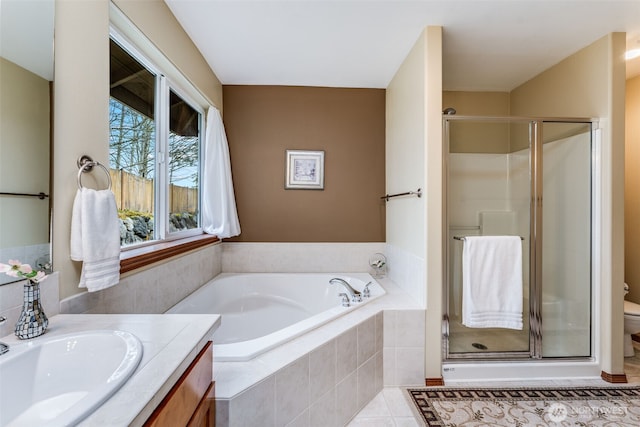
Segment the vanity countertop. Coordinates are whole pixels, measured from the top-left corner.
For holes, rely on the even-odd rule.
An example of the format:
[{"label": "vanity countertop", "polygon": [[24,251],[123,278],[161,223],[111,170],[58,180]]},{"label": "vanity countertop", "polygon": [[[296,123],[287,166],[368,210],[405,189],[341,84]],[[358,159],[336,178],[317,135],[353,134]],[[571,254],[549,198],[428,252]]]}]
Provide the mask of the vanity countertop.
[{"label": "vanity countertop", "polygon": [[[45,334],[30,341],[81,331],[102,329],[127,331],[137,336],[143,346],[143,357],[132,377],[109,399],[98,409],[81,422],[80,426],[138,426],[143,424],[199,353],[212,338],[212,334],[220,324],[220,315],[122,314],[66,314],[51,317]],[[19,341],[13,334],[0,340],[7,344],[17,346],[27,341]]]}]

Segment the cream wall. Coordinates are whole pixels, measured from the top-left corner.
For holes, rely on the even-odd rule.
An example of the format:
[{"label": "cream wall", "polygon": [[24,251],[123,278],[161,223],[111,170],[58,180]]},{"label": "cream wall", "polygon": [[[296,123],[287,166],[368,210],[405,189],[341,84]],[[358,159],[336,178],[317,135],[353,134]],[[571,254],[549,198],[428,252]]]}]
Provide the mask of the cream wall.
[{"label": "cream wall", "polygon": [[[85,153],[101,163],[108,164],[109,39],[109,0],[97,0],[89,2],[57,0],[55,14],[55,75],[54,100],[53,189],[55,196],[53,200],[52,238],[54,267],[60,274],[60,293],[61,299],[79,292],[77,285],[79,280],[80,264],[69,260],[69,247],[71,212],[76,189],[77,166],[76,159]],[[162,0],[137,1],[133,0],[118,0],[116,4],[155,44],[199,88],[203,95],[222,108],[222,90],[220,82],[190,41]],[[94,185],[103,188],[105,183],[101,174],[90,174],[82,183],[88,186]],[[91,182],[96,178],[101,182]]]},{"label": "cream wall", "polygon": [[509,92],[487,92],[483,91],[479,92],[461,91],[444,91],[442,97],[442,109],[449,107],[453,107],[456,111],[456,115],[474,115],[497,116],[508,116],[510,113],[510,96]]},{"label": "cream wall", "polygon": [[[37,194],[41,192],[49,194],[49,174],[50,120],[49,81],[1,57],[0,59],[0,192],[11,192]],[[1,196],[0,201],[0,248],[20,247],[41,244],[49,242],[49,199],[41,200],[35,197],[17,197]],[[16,259],[27,262],[22,258],[16,255]],[[5,263],[7,258],[0,258]]]},{"label": "cream wall", "polygon": [[564,117],[595,117],[600,119],[602,142],[602,198],[597,215],[602,230],[599,247],[602,270],[596,271],[600,284],[596,297],[596,310],[599,315],[599,349],[602,371],[614,375],[624,374],[622,351],[623,323],[624,236],[624,101],[625,67],[623,56],[625,45],[625,33],[612,33],[586,47],[512,91],[511,96],[511,114],[515,116]]},{"label": "cream wall", "polygon": [[[418,188],[424,189],[426,182],[426,125],[425,121],[427,93],[426,69],[427,65],[427,47],[428,37],[426,29],[420,36],[389,84],[386,91],[386,193],[391,194],[414,191]],[[404,197],[390,200],[386,208],[386,240],[388,244],[395,246],[422,259],[425,259],[425,200],[428,198]]]},{"label": "cream wall", "polygon": [[602,38],[565,59],[512,91],[510,96],[511,116],[552,117],[598,117],[607,118],[610,113],[609,92],[612,79],[611,72],[611,53],[616,36],[612,34]]},{"label": "cream wall", "polygon": [[443,158],[441,106],[442,102],[442,27],[428,27],[427,32],[427,47],[426,80],[427,84],[426,99],[426,182],[425,186],[426,220],[426,282],[427,288],[426,325],[431,325],[426,328],[425,340],[428,345],[426,352],[425,369],[425,378],[435,380],[442,377],[441,365],[442,357],[441,323],[443,310],[442,304],[443,276],[443,209],[439,203],[434,203],[435,200],[443,200]]},{"label": "cream wall", "polygon": [[625,229],[625,280],[630,286],[630,292],[626,299],[640,304],[640,254],[640,140],[640,75],[626,81],[625,116]]},{"label": "cream wall", "polygon": [[[510,139],[509,135],[510,131],[509,125],[505,123],[490,123],[484,122],[480,124],[471,122],[457,122],[455,126],[450,127],[449,150],[452,153],[508,153],[510,149],[509,143]],[[458,91],[444,91],[442,108],[452,107],[456,109],[456,115],[461,116],[469,115],[492,116],[504,117],[509,116],[509,92],[480,92]]]},{"label": "cream wall", "polygon": [[387,88],[386,119],[386,191],[390,194],[423,189],[423,198],[410,197],[393,199],[387,202],[387,245],[394,258],[390,260],[390,276],[395,279],[399,267],[408,264],[408,270],[416,271],[412,277],[403,277],[398,283],[416,283],[415,288],[410,284],[410,292],[427,307],[426,324],[426,340],[428,347],[426,354],[425,377],[430,378],[441,378],[441,330],[440,326],[442,311],[442,207],[442,135],[441,116],[442,94],[442,27],[428,27],[420,36]]}]

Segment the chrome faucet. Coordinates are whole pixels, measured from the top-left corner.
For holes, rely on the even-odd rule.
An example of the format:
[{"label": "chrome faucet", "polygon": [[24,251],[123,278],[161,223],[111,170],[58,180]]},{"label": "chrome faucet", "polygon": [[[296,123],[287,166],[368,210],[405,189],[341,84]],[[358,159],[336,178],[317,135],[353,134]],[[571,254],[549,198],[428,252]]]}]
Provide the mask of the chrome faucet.
[{"label": "chrome faucet", "polygon": [[337,296],[341,297],[341,302],[343,307],[350,307],[350,304],[348,295],[345,293],[339,293],[339,295]]},{"label": "chrome faucet", "polygon": [[[9,351],[9,347],[7,344],[0,342],[0,355],[7,353]],[[3,324],[6,320],[6,318],[4,317],[0,316],[0,324]]]},{"label": "chrome faucet", "polygon": [[369,287],[372,283],[370,280],[365,286],[362,292],[362,297],[365,298],[370,298],[371,294],[370,288]]},{"label": "chrome faucet", "polygon": [[362,297],[361,293],[353,288],[349,283],[344,280],[340,278],[333,278],[328,282],[331,284],[341,284],[344,288],[347,294],[349,295],[352,302],[362,302]]}]

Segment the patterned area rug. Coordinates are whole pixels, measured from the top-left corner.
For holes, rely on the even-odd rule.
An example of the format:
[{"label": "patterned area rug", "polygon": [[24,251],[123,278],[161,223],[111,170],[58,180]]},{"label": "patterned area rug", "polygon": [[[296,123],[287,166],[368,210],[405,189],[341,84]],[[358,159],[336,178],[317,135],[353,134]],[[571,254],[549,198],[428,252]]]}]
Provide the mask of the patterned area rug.
[{"label": "patterned area rug", "polygon": [[426,425],[431,426],[462,427],[483,426],[622,426],[636,427],[640,426],[640,387],[590,388],[586,387],[570,388],[430,388],[408,389],[409,396]]}]

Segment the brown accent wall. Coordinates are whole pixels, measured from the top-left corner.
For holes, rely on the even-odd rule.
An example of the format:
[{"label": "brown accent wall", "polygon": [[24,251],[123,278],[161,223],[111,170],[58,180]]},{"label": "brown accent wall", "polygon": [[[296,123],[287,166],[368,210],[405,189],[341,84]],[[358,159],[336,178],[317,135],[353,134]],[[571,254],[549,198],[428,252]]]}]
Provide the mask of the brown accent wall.
[{"label": "brown accent wall", "polygon": [[[256,242],[372,242],[385,240],[385,209],[380,197],[385,194],[385,91],[381,89],[367,89],[267,86],[223,86],[224,122],[228,138],[236,199],[242,234],[230,240]],[[325,169],[324,190],[285,190],[285,153],[286,149],[325,150]]]}]

